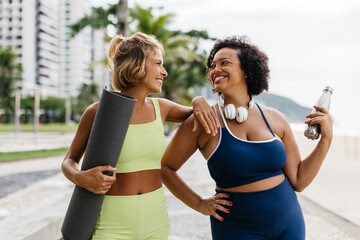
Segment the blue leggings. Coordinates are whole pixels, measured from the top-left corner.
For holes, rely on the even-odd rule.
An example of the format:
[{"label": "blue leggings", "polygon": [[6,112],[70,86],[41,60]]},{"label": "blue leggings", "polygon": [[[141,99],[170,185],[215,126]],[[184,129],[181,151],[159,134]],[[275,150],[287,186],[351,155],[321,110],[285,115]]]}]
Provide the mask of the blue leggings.
[{"label": "blue leggings", "polygon": [[213,240],[253,240],[257,239],[268,240],[305,240],[305,225],[302,212],[295,193],[287,178],[281,184],[271,189],[263,191],[246,193],[217,191],[219,193],[225,193],[229,194],[228,200],[232,202],[233,206],[229,207],[230,213],[225,213],[218,211],[218,213],[224,220],[222,222],[211,216],[211,227]]}]

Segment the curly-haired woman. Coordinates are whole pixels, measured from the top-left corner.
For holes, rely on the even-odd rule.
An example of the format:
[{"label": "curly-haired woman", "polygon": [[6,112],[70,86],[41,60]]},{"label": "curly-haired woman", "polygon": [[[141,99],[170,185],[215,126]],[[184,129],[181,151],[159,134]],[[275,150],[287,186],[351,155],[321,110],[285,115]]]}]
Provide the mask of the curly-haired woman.
[{"label": "curly-haired woman", "polygon": [[[314,107],[321,112],[308,114],[307,123],[311,125],[316,123],[320,124],[322,137],[311,154],[302,160],[289,123],[281,113],[271,108],[254,103],[253,97],[268,89],[269,70],[267,56],[255,46],[245,37],[238,37],[234,36],[216,42],[209,55],[206,63],[209,73],[210,81],[215,91],[220,94],[220,102],[213,106],[220,122],[219,133],[215,136],[208,136],[201,127],[195,132],[191,131],[192,126],[191,117],[183,123],[168,146],[162,159],[162,173],[163,181],[173,194],[192,208],[206,215],[211,215],[211,226],[213,239],[220,240],[240,239],[244,240],[263,239],[301,240],[305,239],[305,227],[302,213],[295,191],[301,191],[309,185],[317,174],[330,146],[332,139],[332,119],[327,110],[321,107]],[[198,148],[207,161],[210,174],[216,183],[216,194],[212,197],[204,199],[192,190],[180,177],[176,172]]]}]

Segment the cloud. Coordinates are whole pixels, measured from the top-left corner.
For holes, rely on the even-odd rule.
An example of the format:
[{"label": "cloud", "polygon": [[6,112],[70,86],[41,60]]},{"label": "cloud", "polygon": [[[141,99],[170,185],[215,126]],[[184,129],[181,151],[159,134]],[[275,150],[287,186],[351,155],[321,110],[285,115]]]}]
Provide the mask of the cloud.
[{"label": "cloud", "polygon": [[[306,106],[312,106],[321,93],[323,87],[331,84],[334,88],[332,108],[335,114],[343,123],[350,119],[358,119],[360,115],[357,111],[349,111],[349,102],[360,102],[360,95],[358,91],[360,84],[359,58],[360,54],[360,1],[356,0],[295,0],[291,1],[285,0],[196,0],[160,0],[156,1],[150,0],[133,1],[129,0],[129,7],[137,3],[144,7],[151,7],[164,6],[163,13],[173,12],[177,14],[170,28],[186,30],[195,29],[208,31],[210,35],[219,38],[231,35],[248,35],[251,40],[269,55],[270,60],[271,76],[270,91],[288,97]],[[212,44],[206,43],[207,52]]]}]

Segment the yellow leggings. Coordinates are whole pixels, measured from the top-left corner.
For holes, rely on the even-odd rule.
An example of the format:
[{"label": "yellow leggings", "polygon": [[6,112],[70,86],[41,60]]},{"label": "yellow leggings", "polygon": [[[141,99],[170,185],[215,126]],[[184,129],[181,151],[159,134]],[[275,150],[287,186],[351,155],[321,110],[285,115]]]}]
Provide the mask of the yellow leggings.
[{"label": "yellow leggings", "polygon": [[155,191],[140,195],[122,196],[112,196],[106,195],[105,197],[92,239],[97,240],[167,240],[169,236],[170,223],[167,210],[163,186]]}]

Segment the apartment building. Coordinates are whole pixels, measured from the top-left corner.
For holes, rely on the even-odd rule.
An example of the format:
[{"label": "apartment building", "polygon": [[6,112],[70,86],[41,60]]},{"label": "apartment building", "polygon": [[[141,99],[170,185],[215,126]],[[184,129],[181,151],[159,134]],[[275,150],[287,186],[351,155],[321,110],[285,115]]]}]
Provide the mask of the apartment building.
[{"label": "apartment building", "polygon": [[19,55],[19,60],[23,68],[22,80],[21,84],[22,88],[22,94],[28,95],[32,95],[35,88],[39,89],[42,96],[54,96],[66,98],[77,95],[80,87],[84,83],[88,84],[94,81],[104,81],[98,76],[106,76],[104,68],[98,69],[96,75],[99,79],[94,79],[94,71],[87,71],[94,58],[94,52],[99,52],[103,53],[103,39],[96,39],[96,44],[94,44],[94,31],[90,28],[85,29],[73,38],[70,37],[70,31],[67,26],[77,21],[90,11],[90,0],[0,0],[0,47],[5,48],[10,47],[13,51]]}]

